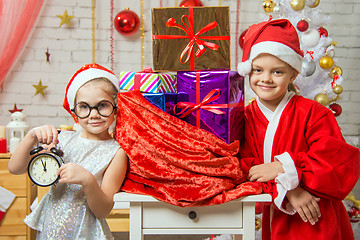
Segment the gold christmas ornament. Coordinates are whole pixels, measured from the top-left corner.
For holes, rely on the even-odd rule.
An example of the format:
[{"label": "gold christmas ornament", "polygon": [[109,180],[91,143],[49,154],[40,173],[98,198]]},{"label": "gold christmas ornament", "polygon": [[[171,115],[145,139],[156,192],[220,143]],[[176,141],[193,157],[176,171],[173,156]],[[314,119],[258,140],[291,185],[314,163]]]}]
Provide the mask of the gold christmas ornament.
[{"label": "gold christmas ornament", "polygon": [[316,95],[314,99],[314,100],[318,102],[324,106],[328,105],[329,101],[328,97],[327,95],[323,93],[320,93]]},{"label": "gold christmas ornament", "polygon": [[262,228],[262,222],[261,218],[260,218],[256,216],[255,219],[255,230],[258,231]]},{"label": "gold christmas ornament", "polygon": [[310,8],[314,8],[318,6],[320,2],[320,0],[316,0],[314,4],[313,5],[309,5]]},{"label": "gold christmas ornament", "polygon": [[63,24],[67,24],[70,27],[72,27],[70,20],[75,17],[73,16],[69,16],[67,12],[67,10],[65,10],[63,15],[55,15],[61,19],[61,21],[59,26],[60,28]]},{"label": "gold christmas ornament", "polygon": [[334,65],[333,69],[332,67],[330,74],[329,72],[329,77],[333,79],[336,75],[341,76],[342,76],[342,70],[339,66],[335,65]]},{"label": "gold christmas ornament", "polygon": [[305,6],[305,0],[291,0],[290,3],[291,8],[295,11],[299,11],[302,10]]},{"label": "gold christmas ornament", "polygon": [[305,0],[305,2],[307,6],[311,6],[311,5],[315,4],[316,0]]},{"label": "gold christmas ornament", "polygon": [[334,93],[339,95],[340,94],[343,92],[343,87],[340,85],[335,85],[333,88]]},{"label": "gold christmas ornament", "polygon": [[268,12],[273,12],[275,5],[276,7],[276,3],[275,3],[271,0],[264,0],[263,4],[263,8],[265,12],[270,13]]},{"label": "gold christmas ornament", "polygon": [[334,63],[333,59],[329,56],[326,55],[322,57],[319,60],[319,64],[321,68],[326,69],[331,69],[333,67]]}]

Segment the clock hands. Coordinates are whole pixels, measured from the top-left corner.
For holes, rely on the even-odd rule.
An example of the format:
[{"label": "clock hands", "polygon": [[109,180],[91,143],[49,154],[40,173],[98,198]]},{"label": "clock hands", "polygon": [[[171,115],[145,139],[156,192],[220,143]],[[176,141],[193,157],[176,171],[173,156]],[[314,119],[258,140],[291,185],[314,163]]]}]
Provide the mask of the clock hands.
[{"label": "clock hands", "polygon": [[45,171],[46,172],[47,171],[46,166],[46,161],[45,164],[41,158],[41,160],[44,172]]}]

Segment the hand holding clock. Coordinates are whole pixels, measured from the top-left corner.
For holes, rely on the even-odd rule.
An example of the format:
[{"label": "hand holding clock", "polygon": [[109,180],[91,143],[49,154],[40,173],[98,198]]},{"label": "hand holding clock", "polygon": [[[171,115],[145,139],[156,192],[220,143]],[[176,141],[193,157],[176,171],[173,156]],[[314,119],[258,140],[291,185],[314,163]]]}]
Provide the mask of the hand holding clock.
[{"label": "hand holding clock", "polygon": [[64,164],[58,169],[57,174],[60,176],[59,183],[63,183],[78,184],[84,186],[88,185],[91,180],[93,179],[93,175],[87,170],[79,165],[74,163],[66,163],[68,164]]},{"label": "hand holding clock", "polygon": [[45,125],[43,126],[34,128],[29,131],[29,133],[33,138],[34,142],[36,142],[36,141],[40,144],[48,144],[46,145],[54,144],[54,145],[58,144],[58,131],[54,126],[50,125]]}]

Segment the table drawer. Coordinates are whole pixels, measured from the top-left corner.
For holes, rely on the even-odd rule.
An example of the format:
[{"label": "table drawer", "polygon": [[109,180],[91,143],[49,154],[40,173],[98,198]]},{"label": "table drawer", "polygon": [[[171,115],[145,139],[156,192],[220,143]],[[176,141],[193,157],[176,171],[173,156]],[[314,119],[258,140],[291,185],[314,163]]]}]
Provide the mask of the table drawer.
[{"label": "table drawer", "polygon": [[[164,203],[149,203],[145,202],[143,205],[143,228],[211,228],[239,228],[242,224],[242,202],[230,202],[219,205],[200,207],[189,207],[183,208]],[[190,217],[196,217],[193,219]]]}]

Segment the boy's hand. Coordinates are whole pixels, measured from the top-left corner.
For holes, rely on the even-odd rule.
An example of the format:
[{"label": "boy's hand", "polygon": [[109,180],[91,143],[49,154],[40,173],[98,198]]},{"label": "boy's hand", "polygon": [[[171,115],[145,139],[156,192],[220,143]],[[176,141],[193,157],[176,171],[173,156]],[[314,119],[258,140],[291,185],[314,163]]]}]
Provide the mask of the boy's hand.
[{"label": "boy's hand", "polygon": [[280,173],[284,173],[281,162],[276,161],[276,162],[267,163],[258,165],[256,165],[250,168],[248,176],[249,180],[252,181],[266,182],[275,179],[278,175]]},{"label": "boy's hand", "polygon": [[38,127],[31,129],[29,133],[33,138],[37,139],[38,143],[41,144],[46,144],[48,145],[52,143],[56,145],[57,144],[59,143],[58,138],[58,132],[56,128],[54,126],[50,125],[43,125],[45,126]]},{"label": "boy's hand", "polygon": [[302,187],[299,187],[287,192],[286,196],[288,200],[290,203],[298,213],[304,222],[308,221],[313,225],[317,222],[321,216],[320,209],[318,203],[321,199],[315,197],[307,191],[301,188]]}]

